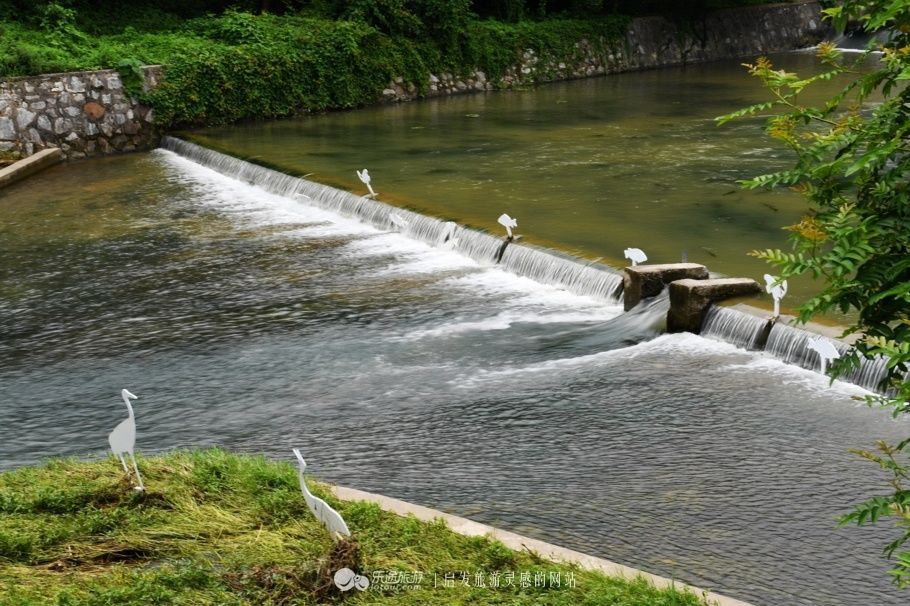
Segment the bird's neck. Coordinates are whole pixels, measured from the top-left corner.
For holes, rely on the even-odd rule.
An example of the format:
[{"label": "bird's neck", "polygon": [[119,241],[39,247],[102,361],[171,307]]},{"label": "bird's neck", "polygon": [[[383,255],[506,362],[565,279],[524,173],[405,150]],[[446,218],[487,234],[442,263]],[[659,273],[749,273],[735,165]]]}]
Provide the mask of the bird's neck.
[{"label": "bird's neck", "polygon": [[128,414],[130,419],[134,419],[134,412],[132,407],[128,399],[124,398],[125,403],[128,410]]}]

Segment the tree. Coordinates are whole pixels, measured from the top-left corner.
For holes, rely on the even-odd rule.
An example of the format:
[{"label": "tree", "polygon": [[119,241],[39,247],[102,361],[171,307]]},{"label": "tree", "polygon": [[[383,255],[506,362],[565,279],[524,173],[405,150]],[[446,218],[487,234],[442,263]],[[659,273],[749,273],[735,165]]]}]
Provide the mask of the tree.
[{"label": "tree", "polygon": [[[807,78],[775,68],[766,57],[746,67],[770,93],[772,99],[719,118],[719,122],[771,111],[767,132],[793,149],[796,159],[794,168],[742,182],[748,188],[788,186],[806,196],[811,210],[798,224],[790,226],[792,251],[768,250],[752,252],[777,267],[783,279],[804,273],[823,280],[821,291],[799,308],[801,322],[832,309],[855,313],[856,321],[847,331],[862,335],[849,354],[831,369],[832,378],[858,365],[861,359],[887,355],[890,374],[883,388],[887,395],[867,397],[868,403],[891,407],[896,415],[910,412],[910,383],[906,374],[910,357],[910,86],[910,0],[842,0],[823,13],[841,33],[849,24],[870,33],[887,31],[886,42],[872,41],[868,52],[849,62],[832,44],[820,44],[817,54],[825,66],[823,72]],[[895,561],[891,572],[897,585],[910,588],[910,438],[896,445],[879,442],[876,451],[853,450],[881,467],[890,477],[890,494],[870,498],[841,519],[840,523],[866,525],[886,517],[894,519],[900,533],[883,551]],[[800,94],[817,82],[843,74],[851,75],[851,82],[821,106],[802,105]]]}]

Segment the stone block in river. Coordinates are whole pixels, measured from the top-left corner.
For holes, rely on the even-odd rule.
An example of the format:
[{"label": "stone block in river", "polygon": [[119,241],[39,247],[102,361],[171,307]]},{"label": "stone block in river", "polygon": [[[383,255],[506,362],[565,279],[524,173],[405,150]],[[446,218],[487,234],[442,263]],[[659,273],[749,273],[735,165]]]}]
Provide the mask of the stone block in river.
[{"label": "stone block in river", "polygon": [[677,280],[685,279],[702,280],[708,278],[709,274],[707,268],[703,265],[692,263],[640,265],[624,268],[624,307],[626,311],[630,310],[643,299],[655,296],[660,293],[665,285]]},{"label": "stone block in river", "polygon": [[667,316],[667,332],[686,332],[699,333],[707,309],[711,303],[733,298],[759,294],[763,291],[758,283],[748,278],[697,279],[682,279],[671,282],[669,286],[670,302],[670,309]]}]

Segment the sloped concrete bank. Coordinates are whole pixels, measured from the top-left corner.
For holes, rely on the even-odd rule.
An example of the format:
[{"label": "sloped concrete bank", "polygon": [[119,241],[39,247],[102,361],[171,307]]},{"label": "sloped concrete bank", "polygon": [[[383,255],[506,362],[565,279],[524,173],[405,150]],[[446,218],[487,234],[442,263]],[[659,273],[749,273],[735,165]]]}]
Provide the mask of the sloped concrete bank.
[{"label": "sloped concrete bank", "polygon": [[660,588],[675,587],[680,590],[687,589],[696,595],[703,596],[707,603],[713,606],[752,606],[745,602],[708,591],[607,560],[527,537],[429,508],[381,495],[334,485],[332,489],[336,497],[348,501],[362,501],[374,503],[383,510],[403,516],[412,515],[419,520],[426,521],[443,520],[452,531],[467,536],[486,536],[499,541],[515,551],[530,551],[552,561],[576,564],[585,569],[601,572],[609,576],[631,579],[640,577]]},{"label": "sloped concrete bank", "polygon": [[[716,12],[701,20],[678,24],[659,17],[633,19],[623,39],[612,43],[579,39],[570,57],[542,56],[528,48],[513,67],[494,81],[479,69],[467,76],[448,74],[426,74],[426,96],[437,96],[502,89],[694,62],[752,56],[768,52],[791,50],[818,42],[826,31],[820,17],[819,2],[815,0],[740,8]],[[116,70],[98,70],[0,80],[0,153],[22,158],[47,148],[58,147],[68,159],[154,148],[162,135],[154,124],[154,113],[127,92]],[[378,102],[396,102],[419,98],[417,87],[398,77],[376,94]],[[145,89],[153,88],[165,74],[158,65],[144,68]]]}]

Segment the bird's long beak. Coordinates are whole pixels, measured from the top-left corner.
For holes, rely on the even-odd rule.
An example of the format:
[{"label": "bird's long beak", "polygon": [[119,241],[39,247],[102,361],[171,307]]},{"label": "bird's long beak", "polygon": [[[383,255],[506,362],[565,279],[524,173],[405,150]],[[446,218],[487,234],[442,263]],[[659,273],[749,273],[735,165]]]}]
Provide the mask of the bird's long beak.
[{"label": "bird's long beak", "polygon": [[124,390],[125,393],[128,398],[134,399],[138,399],[138,397],[127,390]]}]

